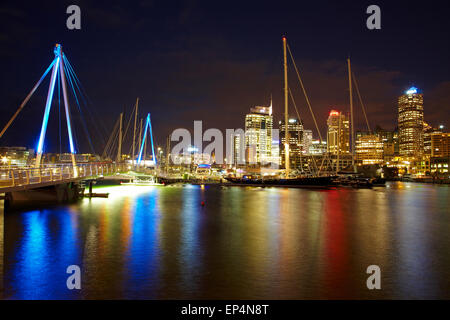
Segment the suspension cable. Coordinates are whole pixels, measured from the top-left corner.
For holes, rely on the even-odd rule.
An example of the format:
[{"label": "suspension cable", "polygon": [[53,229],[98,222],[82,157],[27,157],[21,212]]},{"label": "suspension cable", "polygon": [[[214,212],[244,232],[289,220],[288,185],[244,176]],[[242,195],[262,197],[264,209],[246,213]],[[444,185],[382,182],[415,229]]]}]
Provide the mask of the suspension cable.
[{"label": "suspension cable", "polygon": [[79,101],[74,87],[73,82],[72,75],[64,63],[64,68],[70,85],[77,104],[78,109],[80,113],[81,123],[82,123],[85,134],[88,140],[89,145],[93,154],[95,154],[95,152],[89,132],[86,125]]},{"label": "suspension cable", "polygon": [[57,59],[55,58],[47,69],[36,84],[35,85],[14,114],[8,122],[0,133],[0,139],[4,134],[5,132],[9,127],[21,111],[25,106],[29,100],[41,83],[55,63]]}]

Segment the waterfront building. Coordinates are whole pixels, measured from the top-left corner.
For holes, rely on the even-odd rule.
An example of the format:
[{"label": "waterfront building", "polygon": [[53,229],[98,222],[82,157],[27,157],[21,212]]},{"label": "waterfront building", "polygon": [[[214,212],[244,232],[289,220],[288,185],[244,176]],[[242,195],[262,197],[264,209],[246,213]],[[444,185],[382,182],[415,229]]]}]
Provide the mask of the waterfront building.
[{"label": "waterfront building", "polygon": [[400,96],[398,100],[398,116],[399,138],[399,146],[400,156],[407,158],[420,158],[424,152],[424,124],[423,120],[424,116],[423,107],[423,95],[418,92],[417,88],[413,87],[406,91],[404,95]]},{"label": "waterfront building", "polygon": [[272,101],[269,106],[258,106],[251,108],[250,113],[245,116],[245,145],[246,159],[249,164],[265,164],[270,162],[272,155],[272,132],[273,126],[272,105]]},{"label": "waterfront building", "polygon": [[362,137],[368,136],[372,136],[372,138],[377,137],[382,144],[383,152],[382,157],[384,162],[389,162],[393,160],[398,154],[398,134],[397,130],[391,131],[385,130],[378,126],[376,126],[374,134],[368,131],[358,131],[355,133],[356,141],[356,145],[360,141],[360,144],[368,142],[363,140],[370,140],[370,138],[367,138],[360,140]]},{"label": "waterfront building", "polygon": [[450,157],[450,133],[435,133],[431,135],[431,154],[433,157],[437,157],[446,158]]},{"label": "waterfront building", "polygon": [[312,140],[311,144],[309,148],[309,154],[312,155],[321,155],[326,153],[327,151],[327,142],[325,141],[320,142],[320,140],[316,139],[317,140]]},{"label": "waterfront building", "polygon": [[431,157],[430,160],[430,170],[433,175],[435,175],[448,179],[450,178],[449,171],[450,161],[450,157]]},{"label": "waterfront building", "polygon": [[310,152],[310,148],[312,143],[313,137],[312,130],[306,129],[303,130],[302,145],[302,150],[303,154],[309,154]]},{"label": "waterfront building", "polygon": [[424,155],[429,156],[433,155],[432,154],[432,135],[437,134],[441,134],[443,129],[439,128],[435,128],[429,125],[428,123],[424,122]]},{"label": "waterfront building", "polygon": [[[288,141],[289,145],[289,160],[291,169],[299,168],[301,164],[302,150],[303,126],[299,120],[291,117],[288,121],[288,133],[289,137]],[[279,151],[280,149],[281,162],[281,166],[284,167],[285,165],[285,148],[284,148],[286,141],[286,131],[285,124],[284,120],[279,121],[280,144]]]},{"label": "waterfront building", "polygon": [[232,135],[232,154],[233,160],[232,158],[231,164],[234,166],[245,165],[245,148],[244,141],[245,143],[245,138],[244,134],[236,133]]},{"label": "waterfront building", "polygon": [[395,130],[391,131],[382,129],[378,126],[375,130],[376,135],[379,137],[383,144],[383,155],[384,161],[390,161],[395,157],[399,155],[398,131],[399,130]]},{"label": "waterfront building", "polygon": [[281,164],[280,151],[280,141],[278,140],[273,140],[272,143],[272,153],[271,162],[277,166],[280,166]]},{"label": "waterfront building", "polygon": [[339,153],[340,154],[346,154],[350,152],[350,132],[349,119],[341,112],[335,110],[331,110],[327,122],[328,127],[327,134],[327,151],[331,154],[335,155]]},{"label": "waterfront building", "polygon": [[383,143],[378,135],[362,135],[357,139],[355,144],[356,154],[356,159],[359,163],[363,165],[374,164],[379,164],[383,162]]},{"label": "waterfront building", "polygon": [[34,155],[34,151],[30,149],[23,147],[0,147],[0,166],[26,166],[31,157]]},{"label": "waterfront building", "polygon": [[[72,154],[70,153],[64,153],[58,154],[54,153],[50,153],[45,155],[48,160],[48,162],[55,163],[71,163],[72,161]],[[91,162],[96,160],[96,159],[95,155],[87,153],[85,154],[75,154],[75,161],[78,163],[86,163]]]}]

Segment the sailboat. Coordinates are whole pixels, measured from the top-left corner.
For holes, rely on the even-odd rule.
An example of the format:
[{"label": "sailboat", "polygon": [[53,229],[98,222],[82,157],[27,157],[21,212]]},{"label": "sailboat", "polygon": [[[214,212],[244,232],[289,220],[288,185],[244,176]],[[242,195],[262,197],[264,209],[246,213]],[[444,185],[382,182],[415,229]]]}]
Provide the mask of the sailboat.
[{"label": "sailboat", "polygon": [[[332,185],[334,177],[335,176],[315,174],[317,175],[307,175],[291,177],[290,173],[289,150],[289,145],[288,116],[288,93],[289,89],[288,85],[287,66],[287,41],[286,37],[283,37],[284,73],[284,94],[285,110],[284,114],[285,124],[285,171],[284,178],[261,178],[250,175],[244,175],[240,178],[234,177],[225,177],[226,180],[235,184],[258,185],[269,185],[299,187],[327,187]],[[292,57],[291,51],[290,53]]]}]

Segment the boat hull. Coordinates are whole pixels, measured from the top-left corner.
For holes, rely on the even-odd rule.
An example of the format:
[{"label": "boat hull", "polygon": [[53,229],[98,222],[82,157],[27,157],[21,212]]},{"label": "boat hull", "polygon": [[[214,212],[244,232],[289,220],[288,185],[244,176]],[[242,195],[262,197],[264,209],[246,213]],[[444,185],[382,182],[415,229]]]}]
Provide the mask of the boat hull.
[{"label": "boat hull", "polygon": [[273,186],[277,186],[308,187],[327,187],[332,185],[332,177],[308,177],[288,179],[243,179],[239,178],[227,177],[226,180],[234,184],[250,185]]}]

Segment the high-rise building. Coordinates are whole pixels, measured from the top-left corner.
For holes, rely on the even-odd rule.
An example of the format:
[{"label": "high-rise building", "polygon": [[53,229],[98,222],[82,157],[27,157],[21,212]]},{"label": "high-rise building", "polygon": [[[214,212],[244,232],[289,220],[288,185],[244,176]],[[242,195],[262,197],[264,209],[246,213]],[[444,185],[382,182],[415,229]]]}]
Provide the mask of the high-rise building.
[{"label": "high-rise building", "polygon": [[362,135],[357,139],[355,144],[356,154],[356,160],[360,163],[364,165],[371,164],[379,164],[383,162],[383,143],[378,135]]},{"label": "high-rise building", "polygon": [[331,110],[327,122],[328,127],[327,134],[327,151],[332,154],[345,154],[350,152],[350,143],[349,132],[350,134],[349,119],[343,113],[335,110]]},{"label": "high-rise building", "polygon": [[[289,156],[290,168],[294,169],[299,168],[301,163],[302,149],[303,130],[303,126],[299,120],[291,117],[288,121],[289,147]],[[285,168],[285,153],[286,133],[286,129],[285,124],[283,120],[279,122],[280,148],[279,146],[281,160],[281,166]]]},{"label": "high-rise building", "polygon": [[244,155],[245,151],[242,145],[244,141],[244,137],[245,136],[238,133],[234,133],[232,137],[232,146],[233,150],[232,151],[232,155],[233,159],[232,159],[231,163],[236,166],[245,164],[245,157]]},{"label": "high-rise building", "polygon": [[417,88],[413,87],[406,91],[404,95],[400,96],[398,100],[398,116],[399,138],[399,148],[400,156],[408,158],[420,158],[424,152],[424,124],[423,120],[424,116],[423,109],[423,95],[418,92]]},{"label": "high-rise building", "polygon": [[442,133],[442,129],[438,128],[435,128],[429,125],[428,123],[424,122],[424,154],[427,156],[431,156],[432,152],[432,148],[431,144],[432,144],[431,138],[433,134],[437,134]]},{"label": "high-rise building", "polygon": [[273,126],[272,105],[272,101],[269,106],[258,106],[251,108],[250,113],[245,116],[245,143],[246,159],[249,164],[262,164],[269,163],[272,158],[272,130]]},{"label": "high-rise building", "polygon": [[450,156],[450,133],[436,133],[431,135],[431,150],[432,148],[431,155],[434,157],[445,157],[449,158]]}]

